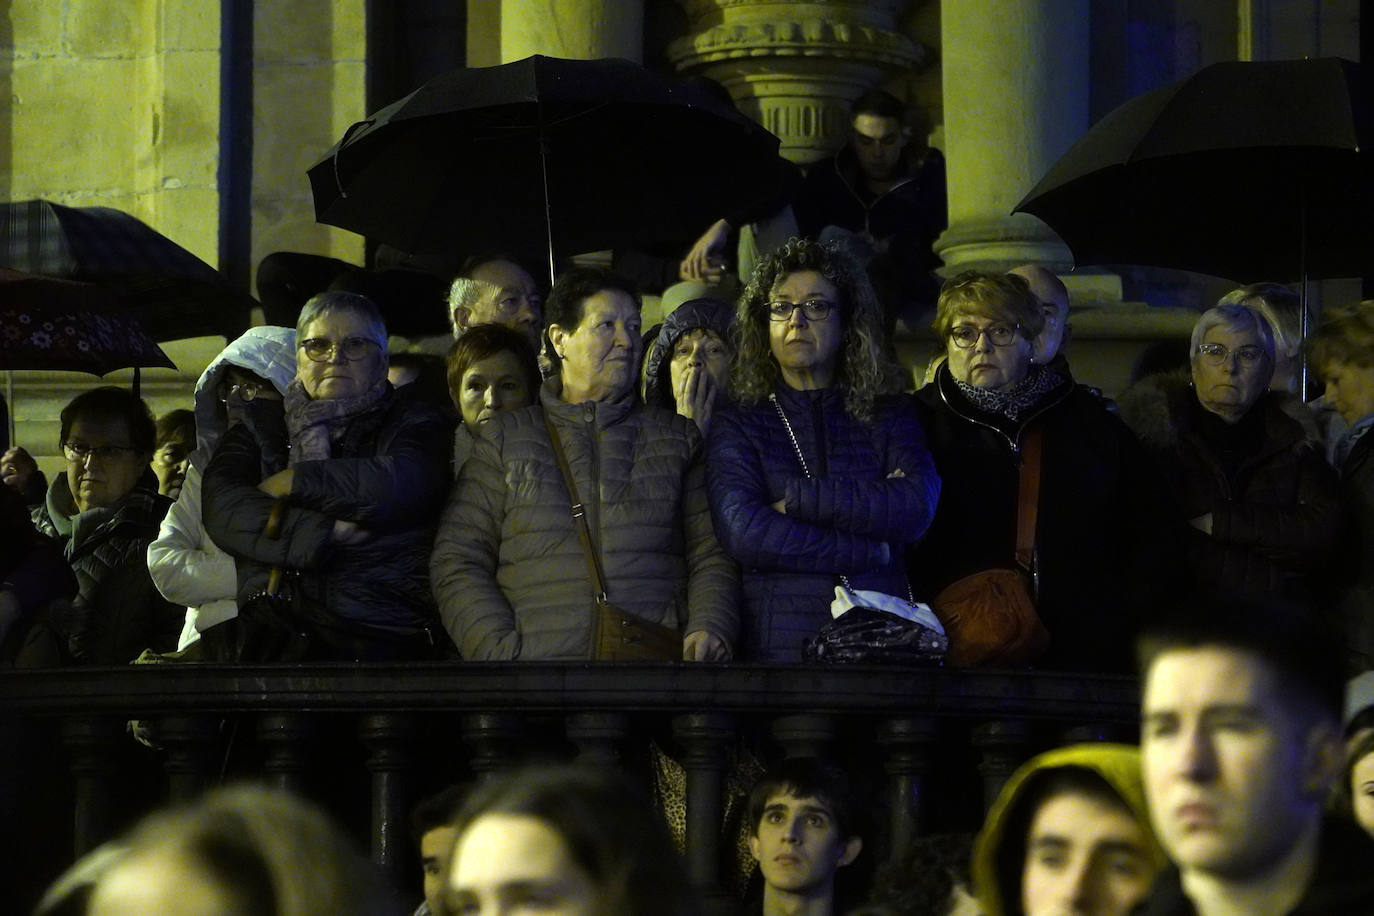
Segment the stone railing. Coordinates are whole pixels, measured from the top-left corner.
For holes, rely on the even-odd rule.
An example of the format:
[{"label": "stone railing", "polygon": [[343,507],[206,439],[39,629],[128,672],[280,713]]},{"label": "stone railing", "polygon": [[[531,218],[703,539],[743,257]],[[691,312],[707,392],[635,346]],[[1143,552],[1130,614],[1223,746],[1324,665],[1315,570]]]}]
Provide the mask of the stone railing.
[{"label": "stone railing", "polygon": [[127,783],[117,771],[128,719],[142,720],[160,751],[167,800],[186,800],[225,776],[251,777],[320,797],[319,780],[345,781],[347,772],[371,791],[335,792],[330,804],[344,821],[370,826],[372,855],[403,887],[415,883],[405,814],[420,792],[477,777],[530,756],[565,756],[636,770],[652,738],[683,766],[687,800],[686,857],[691,879],[722,912],[729,909],[722,882],[722,818],[730,766],[743,746],[764,757],[830,754],[871,775],[880,814],[875,847],[881,856],[932,827],[974,829],[983,809],[1018,763],[1043,748],[1071,741],[1133,738],[1138,688],[1131,678],[1073,673],[795,666],[438,663],[398,665],[218,666],[198,664],[0,673],[0,707],[11,755],[5,762],[8,795],[23,795],[25,773],[32,773],[31,748],[57,745],[45,767],[66,769],[71,793],[48,816],[70,826],[77,854],[107,838]]}]

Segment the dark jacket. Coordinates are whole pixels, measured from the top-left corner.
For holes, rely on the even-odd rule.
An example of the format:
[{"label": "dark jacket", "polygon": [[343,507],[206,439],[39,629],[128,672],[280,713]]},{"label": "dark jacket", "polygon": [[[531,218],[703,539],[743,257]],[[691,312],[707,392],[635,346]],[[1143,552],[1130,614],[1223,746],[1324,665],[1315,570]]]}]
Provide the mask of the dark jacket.
[{"label": "dark jacket", "polygon": [[156,493],[156,483],[150,472],[125,497],[112,506],[78,513],[65,471],[54,477],[44,506],[34,510],[33,520],[39,532],[63,544],[68,565],[77,578],[78,593],[70,603],[57,601],[37,616],[16,664],[27,667],[67,664],[128,664],[147,649],[163,652],[175,649],[185,609],[165,601],[155,588],[146,565],[146,547],[156,537],[171,500]]},{"label": "dark jacket", "polygon": [[[428,556],[448,480],[450,425],[434,411],[388,396],[378,408],[354,417],[328,460],[303,461],[294,465],[294,482],[276,539],[264,534],[275,501],[256,487],[261,480],[286,466],[286,434],[281,402],[254,400],[249,420],[225,432],[206,470],[203,483],[204,523],[213,540],[238,560],[239,603],[264,590],[272,566],[287,570],[286,581],[301,599],[301,612],[317,624],[410,637],[438,624],[428,581]],[[362,544],[346,546],[330,542],[335,520],[353,521],[372,534]]]},{"label": "dark jacket", "polygon": [[[902,561],[903,547],[921,538],[933,516],[941,485],[911,405],[903,398],[880,399],[872,426],[861,425],[845,413],[841,390],[797,391],[784,385],[777,392],[814,479],[805,478],[792,444],[774,406],[767,402],[724,412],[712,421],[707,464],[708,485],[717,536],[744,569],[745,608],[741,658],[758,661],[800,661],[802,641],[831,618],[829,609],[840,574],[848,576],[853,586],[905,597],[909,591]],[[785,499],[785,515],[770,506]],[[899,468],[903,477],[888,476]]]},{"label": "dark jacket", "polygon": [[1344,529],[1337,566],[1338,605],[1342,614],[1344,630],[1354,672],[1374,669],[1374,433],[1367,432],[1356,441],[1339,469],[1341,502],[1344,508]]},{"label": "dark jacket", "polygon": [[[1326,463],[1315,440],[1272,394],[1264,394],[1238,424],[1228,425],[1202,408],[1184,374],[1169,374],[1143,379],[1121,397],[1122,414],[1156,461],[1180,522],[1212,513],[1212,535],[1186,525],[1186,552],[1196,587],[1224,594],[1278,595],[1296,599],[1311,598],[1317,574],[1332,555],[1340,535],[1341,516],[1336,475]],[[1225,451],[1241,451],[1244,457],[1227,459]]]},{"label": "dark jacket", "polygon": [[1141,616],[1167,583],[1172,535],[1159,504],[1159,486],[1138,443],[1127,427],[1087,390],[1065,379],[1017,423],[976,408],[959,390],[945,365],[932,382],[914,395],[929,444],[944,483],[943,496],[929,533],[910,554],[910,567],[919,600],[929,601],[954,580],[985,569],[1014,568],[1020,447],[1027,430],[1036,424],[1044,430],[1036,546],[1039,576],[1038,611],[1052,638],[1043,666],[1096,670],[1128,670],[1133,636]]},{"label": "dark jacket", "polygon": [[[1339,816],[1330,816],[1323,825],[1315,874],[1297,906],[1284,916],[1368,916],[1374,912],[1374,869],[1370,865],[1374,860],[1374,841],[1352,822]],[[1182,889],[1178,868],[1170,868],[1161,874],[1144,904],[1135,910],[1134,916],[1196,916],[1197,910]]]}]

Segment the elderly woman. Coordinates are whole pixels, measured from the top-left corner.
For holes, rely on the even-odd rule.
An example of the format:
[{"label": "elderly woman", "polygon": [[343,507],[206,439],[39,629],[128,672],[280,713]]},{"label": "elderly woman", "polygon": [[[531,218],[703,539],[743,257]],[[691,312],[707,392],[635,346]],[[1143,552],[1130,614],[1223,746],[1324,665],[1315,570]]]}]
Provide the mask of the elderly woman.
[{"label": "elderly woman", "polygon": [[194,393],[196,447],[188,457],[188,466],[180,494],[162,522],[158,538],[148,547],[147,566],[156,586],[167,600],[187,608],[186,619],[177,648],[183,650],[205,637],[199,648],[203,660],[231,661],[236,643],[238,582],[235,559],[218,546],[204,529],[202,489],[204,472],[229,423],[229,401],[242,406],[256,399],[280,401],[296,375],[294,328],[252,327],[229,345],[204,369]]},{"label": "elderly woman", "polygon": [[1040,303],[1021,276],[967,272],[947,282],[941,292],[933,329],[945,344],[946,362],[915,398],[945,489],[927,537],[911,552],[910,565],[919,595],[932,599],[961,578],[988,570],[1018,568],[1017,543],[1023,446],[1034,439],[1040,451],[1031,580],[1035,607],[1050,637],[1049,651],[1039,660],[1047,666],[1105,670],[1128,669],[1136,616],[1146,598],[1144,585],[1165,561],[1157,554],[1164,520],[1154,507],[1159,496],[1141,450],[1127,428],[1091,392],[1033,361],[1034,342],[1044,320]]},{"label": "elderly woman", "polygon": [[296,338],[296,375],[283,400],[245,399],[243,389],[231,394],[229,406],[244,419],[225,433],[204,475],[204,523],[212,538],[238,561],[239,601],[245,654],[293,658],[382,660],[433,656],[441,642],[427,581],[427,555],[447,479],[448,423],[419,404],[398,402],[387,378],[386,331],[375,304],[360,295],[328,291],[309,300],[301,311]]},{"label": "elderly woman", "polygon": [[1336,477],[1323,460],[1315,436],[1282,409],[1268,389],[1276,356],[1272,328],[1257,311],[1240,305],[1221,305],[1204,312],[1193,327],[1190,353],[1191,379],[1173,373],[1143,380],[1122,396],[1122,413],[1160,465],[1180,520],[1187,522],[1186,554],[1197,588],[1218,593],[1278,594],[1297,599],[1311,598],[1317,572],[1336,545],[1340,524]]},{"label": "elderly woman", "polygon": [[831,618],[830,605],[840,582],[905,598],[911,594],[902,562],[903,548],[922,537],[934,513],[940,486],[917,419],[905,399],[881,396],[888,373],[881,354],[881,309],[863,270],[832,247],[796,238],[762,260],[739,304],[737,323],[738,352],[730,387],[740,407],[714,420],[708,462],[709,487],[718,536],[744,569],[746,607],[744,657],[764,661],[799,661],[803,642]]},{"label": "elderly woman", "polygon": [[729,375],[731,360],[730,328],[734,318],[733,309],[723,301],[711,298],[696,298],[685,302],[668,315],[652,343],[645,367],[645,401],[674,411],[695,422],[704,438],[708,432],[711,419],[724,394]]},{"label": "elderly woman", "polygon": [[485,324],[472,327],[454,342],[447,355],[447,381],[450,394],[462,420],[454,433],[454,468],[455,475],[471,454],[474,440],[484,426],[502,412],[526,406],[534,402],[542,383],[538,360],[533,348],[524,334],[501,325]]},{"label": "elderly woman", "polygon": [[1355,668],[1362,671],[1374,667],[1374,543],[1374,438],[1366,435],[1374,425],[1374,300],[1352,306],[1328,309],[1312,340],[1312,362],[1325,384],[1324,402],[1339,415],[1340,422],[1327,441],[1327,456],[1339,475],[1341,500],[1346,510],[1346,525],[1336,583],[1345,624],[1347,645]]},{"label": "elderly woman", "polygon": [[[735,644],[737,573],[713,535],[701,464],[701,438],[691,421],[656,407],[639,405],[635,390],[640,342],[640,306],[632,287],[603,270],[573,269],[558,279],[547,301],[548,340],[558,371],[541,389],[539,406],[500,413],[485,425],[451,495],[430,560],[433,586],[445,626],[466,659],[589,659],[601,657],[598,621],[602,616],[589,562],[600,562],[606,601],[661,632],[677,631],[683,659],[728,659]],[[578,496],[571,495],[557,450],[561,449]],[[582,539],[579,518],[586,521],[591,537]]]}]

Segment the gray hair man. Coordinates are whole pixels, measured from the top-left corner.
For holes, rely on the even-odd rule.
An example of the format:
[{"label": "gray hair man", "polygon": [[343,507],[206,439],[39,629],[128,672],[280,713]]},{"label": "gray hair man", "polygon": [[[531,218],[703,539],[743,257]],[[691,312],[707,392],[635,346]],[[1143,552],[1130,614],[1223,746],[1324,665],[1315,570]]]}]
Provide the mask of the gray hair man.
[{"label": "gray hair man", "polygon": [[498,255],[471,259],[451,285],[448,302],[450,322],[455,340],[468,328],[480,324],[494,323],[508,327],[525,335],[537,351],[540,347],[543,299],[532,276],[518,264],[507,257]]}]

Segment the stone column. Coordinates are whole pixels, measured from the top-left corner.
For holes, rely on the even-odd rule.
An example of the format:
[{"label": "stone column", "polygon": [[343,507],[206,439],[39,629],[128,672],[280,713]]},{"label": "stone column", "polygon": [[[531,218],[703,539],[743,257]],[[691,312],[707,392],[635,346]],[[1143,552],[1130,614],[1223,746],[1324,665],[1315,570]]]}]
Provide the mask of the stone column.
[{"label": "stone column", "polygon": [[893,73],[918,67],[927,58],[927,51],[896,30],[907,0],[683,0],[692,32],[669,45],[668,56],[680,72],[704,75],[723,83],[741,110],[781,138],[781,153],[798,164],[808,164],[835,152],[847,139],[849,105],[855,98]]},{"label": "stone column", "polygon": [[643,26],[644,12],[642,0],[501,0],[500,48],[502,62],[516,61],[534,54],[577,59],[619,57],[641,62],[643,55]]},{"label": "stone column", "polygon": [[1089,125],[1089,5],[1087,0],[948,0],[941,8],[945,152],[947,158],[950,226],[934,246],[944,260],[947,275],[970,269],[1005,270],[1027,261],[1062,271],[1072,266],[1071,253],[1046,225],[1033,216],[1010,211]]}]

